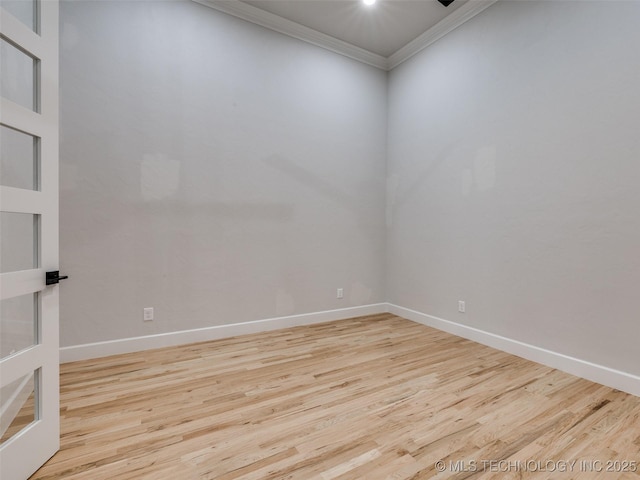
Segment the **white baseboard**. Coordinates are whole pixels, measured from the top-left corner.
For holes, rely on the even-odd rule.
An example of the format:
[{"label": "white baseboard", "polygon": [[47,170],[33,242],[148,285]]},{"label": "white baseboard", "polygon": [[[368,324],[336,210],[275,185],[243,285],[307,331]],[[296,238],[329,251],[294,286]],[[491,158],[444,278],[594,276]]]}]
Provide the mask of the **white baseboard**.
[{"label": "white baseboard", "polygon": [[60,363],[97,358],[113,355],[212,340],[252,333],[256,333],[291,327],[344,319],[360,316],[377,314],[386,312],[388,304],[383,303],[362,306],[266,319],[254,321],[173,332],[93,343],[64,347],[60,348]]},{"label": "white baseboard", "polygon": [[497,349],[634,395],[640,396],[640,377],[629,373],[617,370],[488,332],[389,303],[380,303],[363,306],[325,311],[196,329],[65,347],[60,349],[60,362],[63,363],[184,344],[213,340],[251,333],[256,333],[291,327],[388,312],[418,323],[438,329]]},{"label": "white baseboard", "polygon": [[640,377],[635,375],[548,350],[532,345],[430,315],[392,304],[388,304],[388,312],[418,323],[438,329],[497,349],[586,379],[633,395],[640,396]]}]

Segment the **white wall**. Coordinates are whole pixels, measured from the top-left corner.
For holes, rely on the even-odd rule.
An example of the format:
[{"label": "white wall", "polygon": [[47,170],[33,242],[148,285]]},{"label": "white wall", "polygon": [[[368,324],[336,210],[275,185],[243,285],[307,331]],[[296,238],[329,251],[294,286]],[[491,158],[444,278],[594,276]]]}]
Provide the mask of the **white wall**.
[{"label": "white wall", "polygon": [[[499,2],[393,71],[389,84],[388,183],[387,213],[388,233],[388,298],[391,303],[632,374],[640,374],[638,342],[640,331],[636,302],[640,288],[640,218],[637,211],[640,204],[640,55],[639,2],[513,2]],[[457,313],[457,300],[466,300],[467,314]]]},{"label": "white wall", "polygon": [[[385,138],[386,126],[386,74],[368,66],[190,2],[81,2],[61,2],[61,265],[70,278],[61,289],[61,346],[66,346],[376,303],[383,300]],[[154,306],[156,321],[142,323],[142,308]],[[337,287],[345,288],[345,299],[336,300]]]}]

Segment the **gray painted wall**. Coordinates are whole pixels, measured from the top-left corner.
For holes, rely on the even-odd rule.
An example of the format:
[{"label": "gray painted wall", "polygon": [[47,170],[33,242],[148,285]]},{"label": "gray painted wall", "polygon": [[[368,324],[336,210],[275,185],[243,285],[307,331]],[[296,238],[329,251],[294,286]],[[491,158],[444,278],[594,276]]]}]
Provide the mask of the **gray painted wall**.
[{"label": "gray painted wall", "polygon": [[[62,2],[61,95],[61,263],[72,278],[61,290],[62,346],[368,304],[384,301],[630,373],[640,374],[636,342],[640,333],[634,302],[640,281],[640,223],[638,219],[640,164],[640,111],[639,2],[499,2],[394,70],[387,79],[383,72],[190,2]],[[142,323],[142,307],[155,306],[156,321]],[[457,313],[457,300],[466,300],[467,314]],[[334,298],[337,287],[345,288],[345,300]]]},{"label": "gray painted wall", "polygon": [[[383,302],[385,153],[386,147],[386,74],[368,66],[190,2],[91,2],[61,2],[61,201],[61,265],[71,278],[61,290],[61,346],[73,345]],[[142,323],[142,308],[155,307],[155,322]],[[336,288],[344,287],[345,299],[336,300]]]},{"label": "gray painted wall", "polygon": [[[388,300],[395,304],[571,356],[639,375],[638,349],[640,323],[635,304],[640,286],[640,222],[637,210],[640,203],[640,87],[640,28],[640,2],[535,2],[499,2],[393,71],[389,78],[388,188],[387,208],[388,240]],[[466,314],[457,312],[457,300],[466,300]]]}]

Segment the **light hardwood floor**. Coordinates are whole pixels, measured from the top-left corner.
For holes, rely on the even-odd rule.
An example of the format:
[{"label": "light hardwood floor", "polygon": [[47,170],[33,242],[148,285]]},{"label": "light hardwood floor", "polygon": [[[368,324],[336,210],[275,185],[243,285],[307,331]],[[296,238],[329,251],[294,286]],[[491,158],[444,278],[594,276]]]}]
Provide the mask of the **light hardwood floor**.
[{"label": "light hardwood floor", "polygon": [[334,479],[513,478],[640,479],[640,473],[619,472],[635,468],[622,462],[640,462],[640,398],[596,384],[388,314],[353,319],[61,365],[62,448],[32,479],[300,479]]}]

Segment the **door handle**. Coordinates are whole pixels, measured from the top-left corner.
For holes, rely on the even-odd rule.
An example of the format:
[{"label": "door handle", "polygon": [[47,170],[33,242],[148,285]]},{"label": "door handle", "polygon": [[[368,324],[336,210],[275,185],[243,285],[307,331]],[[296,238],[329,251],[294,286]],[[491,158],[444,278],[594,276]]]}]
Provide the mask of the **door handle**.
[{"label": "door handle", "polygon": [[50,272],[46,272],[46,285],[53,285],[58,284],[60,280],[63,280],[68,278],[68,276],[60,276],[59,271],[48,271]]}]

